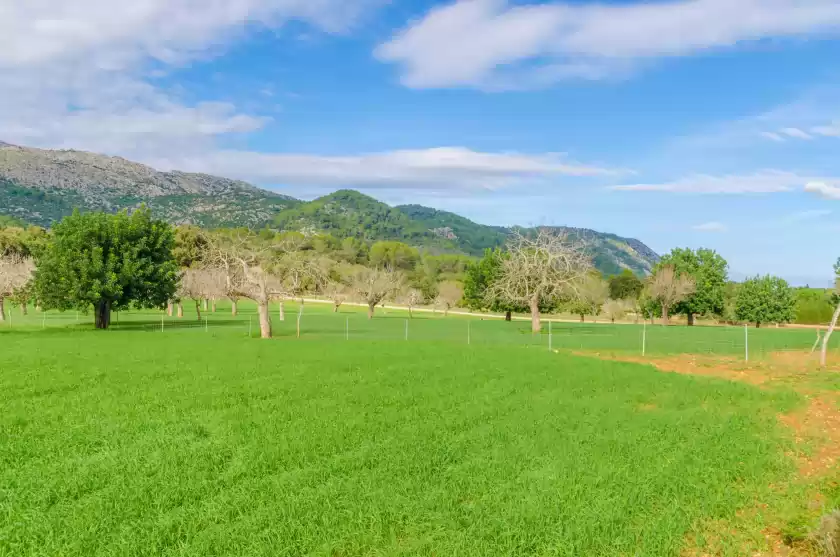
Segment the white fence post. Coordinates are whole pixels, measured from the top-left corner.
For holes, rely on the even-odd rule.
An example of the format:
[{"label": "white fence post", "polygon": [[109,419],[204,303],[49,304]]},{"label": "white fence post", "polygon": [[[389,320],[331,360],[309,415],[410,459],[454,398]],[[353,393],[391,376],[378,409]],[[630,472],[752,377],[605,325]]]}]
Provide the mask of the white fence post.
[{"label": "white fence post", "polygon": [[549,334],[548,345],[549,351],[552,351],[553,340],[552,325],[552,321],[549,321]]},{"label": "white fence post", "polygon": [[749,362],[749,351],[748,330],[748,325],[746,324],[744,325],[745,339],[745,361]]}]

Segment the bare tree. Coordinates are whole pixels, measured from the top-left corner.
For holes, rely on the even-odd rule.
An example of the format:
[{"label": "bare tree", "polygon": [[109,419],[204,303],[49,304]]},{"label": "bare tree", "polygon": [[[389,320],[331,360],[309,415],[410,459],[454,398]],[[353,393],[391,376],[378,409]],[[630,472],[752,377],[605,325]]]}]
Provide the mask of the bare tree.
[{"label": "bare tree", "polygon": [[230,238],[221,236],[211,236],[208,240],[208,248],[209,252],[205,260],[209,266],[219,269],[224,280],[224,296],[231,300],[231,312],[234,317],[238,314],[238,301],[239,297],[236,293],[236,287],[242,280],[242,266],[238,257],[246,247],[243,239],[234,240]]},{"label": "bare tree", "polygon": [[179,317],[183,316],[181,305],[181,300],[186,298],[194,300],[197,316],[200,321],[201,318],[201,311],[200,302],[205,302],[204,311],[207,311],[207,307],[206,302],[208,298],[224,295],[225,289],[225,278],[219,269],[209,268],[204,268],[200,269],[187,269],[182,276],[178,293],[179,295]]},{"label": "bare tree", "polygon": [[518,231],[514,232],[507,246],[508,256],[500,259],[500,265],[496,279],[487,290],[490,303],[499,301],[515,305],[524,305],[529,307],[532,319],[532,331],[536,333],[541,330],[540,310],[541,305],[554,304],[560,298],[573,297],[579,286],[592,267],[591,258],[587,255],[581,242],[573,242],[566,234],[555,234],[548,230],[540,229],[534,237],[527,236]]},{"label": "bare tree", "polygon": [[399,303],[406,306],[408,309],[410,319],[413,318],[412,310],[423,303],[424,299],[423,293],[419,290],[415,288],[409,288],[403,290],[399,299]]},{"label": "bare tree", "polygon": [[397,272],[384,269],[361,268],[356,273],[353,279],[353,288],[362,301],[368,306],[368,315],[369,319],[373,318],[376,305],[380,304],[387,296],[397,290],[401,283],[401,276]]},{"label": "bare tree", "polygon": [[582,323],[585,319],[585,315],[590,315],[597,316],[601,311],[603,306],[609,295],[609,285],[599,276],[589,274],[579,284],[572,300],[568,307],[571,312],[579,316]]},{"label": "bare tree", "polygon": [[616,300],[608,299],[603,305],[602,312],[607,319],[610,319],[611,323],[615,323],[616,320],[619,320],[626,316],[626,315],[631,308],[630,306],[631,302],[626,300]]},{"label": "bare tree", "polygon": [[34,268],[34,264],[31,258],[22,256],[16,253],[9,252],[4,255],[0,256],[0,321],[5,321],[6,317],[5,306],[5,299],[13,296],[17,293],[19,289],[24,288],[32,278]]},{"label": "bare tree", "polygon": [[347,285],[338,281],[329,281],[323,289],[324,295],[333,302],[333,311],[337,313],[340,307],[350,296],[350,291]]},{"label": "bare tree", "polygon": [[463,296],[463,288],[457,283],[453,281],[445,281],[439,285],[438,294],[435,300],[436,305],[443,308],[444,312],[444,316],[448,316],[448,312],[462,300]]},{"label": "bare tree", "polygon": [[662,312],[662,324],[667,325],[669,321],[669,312],[671,307],[684,300],[695,291],[695,284],[693,278],[687,275],[678,275],[673,266],[668,265],[660,268],[651,278],[648,288],[650,296],[661,304]]}]

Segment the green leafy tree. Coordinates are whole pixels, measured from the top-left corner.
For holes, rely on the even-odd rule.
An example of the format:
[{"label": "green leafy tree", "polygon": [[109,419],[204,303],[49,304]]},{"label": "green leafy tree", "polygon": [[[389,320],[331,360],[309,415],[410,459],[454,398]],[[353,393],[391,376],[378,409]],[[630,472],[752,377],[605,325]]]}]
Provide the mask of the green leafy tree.
[{"label": "green leafy tree", "polygon": [[672,266],[677,277],[688,276],[692,278],[696,288],[693,293],[674,306],[671,312],[686,315],[688,325],[693,325],[695,315],[723,315],[725,308],[725,299],[728,271],[728,264],[724,258],[709,248],[696,250],[676,248],[662,258],[657,268]]},{"label": "green leafy tree", "polygon": [[464,303],[471,310],[486,310],[505,313],[507,321],[511,319],[512,312],[527,312],[527,307],[523,305],[518,306],[487,296],[488,288],[498,277],[501,267],[501,261],[507,254],[497,247],[493,250],[487,249],[482,259],[471,264],[467,268],[463,283],[464,293],[463,297]]},{"label": "green leafy tree", "polygon": [[178,266],[172,254],[174,246],[174,232],[171,226],[161,221],[153,220],[149,209],[141,208],[130,215],[125,211],[112,215],[101,213],[74,214],[65,218],[54,227],[51,240],[38,256],[35,277],[36,297],[45,309],[67,310],[74,308],[85,311],[94,306],[96,329],[109,328],[111,311],[130,308],[165,308],[168,301],[175,297],[178,280]]},{"label": "green leafy tree", "polygon": [[745,322],[753,323],[758,327],[767,323],[790,323],[795,317],[795,308],[796,300],[792,289],[785,280],[778,277],[768,275],[763,277],[756,277],[746,280],[739,288],[737,293],[735,313],[738,320]]},{"label": "green leafy tree", "polygon": [[200,265],[207,256],[210,242],[205,232],[196,226],[188,225],[180,226],[175,229],[175,246],[173,249],[173,256],[180,267],[185,268],[191,268]]},{"label": "green leafy tree", "polygon": [[566,305],[569,312],[580,317],[582,323],[587,315],[596,316],[600,314],[601,310],[609,295],[609,288],[607,283],[599,276],[593,274],[586,277],[582,283],[577,289],[577,293],[571,301]]},{"label": "green leafy tree", "polygon": [[402,242],[388,241],[374,243],[370,250],[369,258],[371,266],[378,268],[386,268],[391,270],[410,271],[415,268],[420,259],[418,250]]},{"label": "green leafy tree", "polygon": [[624,269],[621,274],[612,276],[608,279],[609,289],[609,297],[613,300],[634,300],[638,299],[644,287],[644,282],[629,269]]}]

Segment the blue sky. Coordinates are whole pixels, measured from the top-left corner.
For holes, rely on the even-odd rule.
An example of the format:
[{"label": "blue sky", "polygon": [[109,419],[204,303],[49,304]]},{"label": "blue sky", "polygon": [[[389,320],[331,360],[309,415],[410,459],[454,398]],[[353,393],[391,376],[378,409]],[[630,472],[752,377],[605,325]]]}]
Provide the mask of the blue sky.
[{"label": "blue sky", "polygon": [[0,8],[0,141],[50,148],[77,148],[122,156],[160,168],[207,172],[243,179],[299,197],[312,198],[342,187],[356,188],[390,203],[419,203],[456,212],[486,224],[554,224],[586,227],[638,238],[662,254],[674,247],[712,247],[727,257],[734,277],[771,272],[797,283],[828,285],[839,250],[830,239],[840,230],[840,40],[840,0],[753,0],[567,1],[462,0],[457,2],[358,0],[137,0],[120,9],[103,0],[21,2]]}]

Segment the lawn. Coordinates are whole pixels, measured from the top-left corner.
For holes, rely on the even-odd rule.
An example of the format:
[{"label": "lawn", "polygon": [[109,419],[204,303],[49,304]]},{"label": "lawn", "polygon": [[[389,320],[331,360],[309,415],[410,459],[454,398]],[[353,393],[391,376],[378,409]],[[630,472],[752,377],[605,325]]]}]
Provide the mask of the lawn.
[{"label": "lawn", "polygon": [[[406,320],[395,313],[373,323],[389,323],[390,339],[343,341],[341,322],[359,316],[314,314],[326,324],[297,341],[292,318],[280,327],[278,341],[248,340],[247,317],[213,327],[154,332],[152,318],[124,318],[125,329],[102,332],[50,328],[45,331],[5,330],[0,338],[0,556],[185,555],[275,556],[436,555],[678,555],[689,537],[702,540],[705,525],[769,496],[769,487],[789,477],[795,465],[784,454],[791,442],[775,416],[800,404],[799,397],[720,380],[659,373],[651,367],[550,353],[543,338],[524,343],[487,341],[467,345],[464,319],[411,320],[410,343],[400,339]],[[473,321],[479,340],[482,326],[502,338],[521,336],[521,324]]]}]

